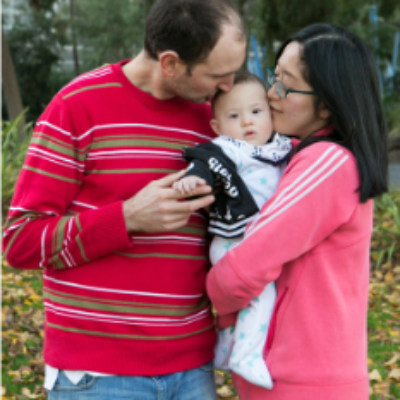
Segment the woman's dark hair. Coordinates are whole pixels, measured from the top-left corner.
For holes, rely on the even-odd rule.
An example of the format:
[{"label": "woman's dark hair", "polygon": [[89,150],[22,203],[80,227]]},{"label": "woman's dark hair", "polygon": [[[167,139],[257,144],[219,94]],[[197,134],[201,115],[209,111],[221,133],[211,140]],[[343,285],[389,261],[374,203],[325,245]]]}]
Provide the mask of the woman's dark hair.
[{"label": "woman's dark hair", "polygon": [[301,46],[301,57],[304,78],[317,94],[316,106],[324,105],[331,113],[331,122],[335,128],[335,133],[326,137],[308,137],[301,142],[297,149],[298,152],[311,144],[323,140],[329,140],[344,146],[352,151],[356,159],[360,178],[360,201],[364,202],[387,191],[388,187],[388,162],[387,133],[381,100],[377,68],[372,52],[360,38],[340,27],[320,23],[308,26],[292,36],[281,46],[276,58],[276,63],[287,45],[293,41],[298,42]]},{"label": "woman's dark hair", "polygon": [[[252,82],[260,84],[265,90],[267,97],[268,90],[263,80],[261,79],[257,76],[246,71],[240,71],[235,74],[233,85],[234,86],[243,83]],[[218,90],[215,94],[211,100],[211,105],[214,112],[215,105],[217,100],[220,96],[221,94],[228,93],[220,89],[218,89]]]},{"label": "woman's dark hair", "polygon": [[147,17],[146,26],[145,43],[144,48],[149,57],[158,61],[158,53],[167,50],[174,50],[189,68],[200,62],[204,61],[219,39],[224,24],[233,24],[238,26],[239,31],[238,39],[246,39],[246,28],[239,14],[229,0],[158,0],[151,9]]}]

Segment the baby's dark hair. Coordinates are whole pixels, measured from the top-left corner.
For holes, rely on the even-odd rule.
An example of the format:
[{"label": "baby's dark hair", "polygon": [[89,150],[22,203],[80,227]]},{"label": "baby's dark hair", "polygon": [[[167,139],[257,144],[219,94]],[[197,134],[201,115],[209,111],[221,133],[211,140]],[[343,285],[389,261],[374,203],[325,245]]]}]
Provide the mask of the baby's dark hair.
[{"label": "baby's dark hair", "polygon": [[[233,84],[233,86],[235,86],[242,83],[246,83],[250,82],[259,83],[265,90],[267,94],[268,90],[264,82],[257,76],[253,74],[246,71],[241,71],[237,73],[236,72]],[[222,90],[220,88],[213,97],[211,101],[211,104],[213,112],[214,112],[215,105],[217,100],[222,94],[226,93],[228,93]]]}]

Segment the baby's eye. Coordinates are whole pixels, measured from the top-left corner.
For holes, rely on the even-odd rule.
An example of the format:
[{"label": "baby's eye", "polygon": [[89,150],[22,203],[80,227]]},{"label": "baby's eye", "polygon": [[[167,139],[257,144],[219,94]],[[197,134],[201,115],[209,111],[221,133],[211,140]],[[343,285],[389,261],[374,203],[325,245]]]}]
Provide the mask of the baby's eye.
[{"label": "baby's eye", "polygon": [[234,119],[238,117],[238,114],[231,114],[230,113],[229,118]]},{"label": "baby's eye", "polygon": [[253,110],[253,114],[259,114],[262,110],[258,108]]}]

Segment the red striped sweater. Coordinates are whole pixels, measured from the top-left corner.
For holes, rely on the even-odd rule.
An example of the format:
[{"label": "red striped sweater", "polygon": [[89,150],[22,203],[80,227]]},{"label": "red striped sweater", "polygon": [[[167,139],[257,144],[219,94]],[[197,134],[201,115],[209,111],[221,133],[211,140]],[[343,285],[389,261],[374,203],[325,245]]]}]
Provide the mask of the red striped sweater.
[{"label": "red striped sweater", "polygon": [[208,124],[212,113],[208,105],[198,105],[179,99],[160,101],[134,87],[125,76],[119,64],[106,66],[78,77],[56,95],[37,123],[24,165],[17,184],[5,231],[4,247],[7,260],[13,267],[22,269],[45,268],[43,293],[46,313],[44,358],[47,364],[60,369],[84,370],[123,375],[159,375],[197,367],[213,359],[215,335],[209,301],[205,296],[205,278],[208,268],[205,234],[207,220],[199,213],[194,213],[186,226],[173,233],[153,234],[136,233],[130,238],[126,231],[121,204],[151,181],[186,167],[181,155],[182,148],[207,141],[214,136]]}]

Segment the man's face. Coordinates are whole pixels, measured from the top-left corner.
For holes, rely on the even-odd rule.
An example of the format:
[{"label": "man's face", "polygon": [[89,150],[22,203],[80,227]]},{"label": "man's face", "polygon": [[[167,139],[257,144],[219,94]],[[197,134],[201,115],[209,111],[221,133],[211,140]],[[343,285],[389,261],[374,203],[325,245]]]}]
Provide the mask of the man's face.
[{"label": "man's face", "polygon": [[246,41],[241,37],[237,27],[232,25],[228,25],[223,28],[221,36],[205,61],[194,66],[189,73],[187,66],[182,63],[180,70],[174,78],[169,81],[169,90],[177,96],[196,103],[202,103],[208,100],[220,89],[224,91],[229,91],[233,85],[234,75],[243,63],[245,58]]}]

